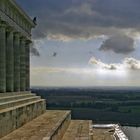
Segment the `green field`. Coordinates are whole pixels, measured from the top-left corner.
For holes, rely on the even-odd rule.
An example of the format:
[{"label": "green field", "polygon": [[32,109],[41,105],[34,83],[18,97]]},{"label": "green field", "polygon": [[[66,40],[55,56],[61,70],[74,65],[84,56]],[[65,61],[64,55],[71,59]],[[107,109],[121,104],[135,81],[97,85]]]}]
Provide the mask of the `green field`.
[{"label": "green field", "polygon": [[75,119],[90,119],[94,121],[92,122],[115,123],[120,123],[123,125],[129,125],[140,126],[140,92],[130,91],[120,91],[122,90],[116,91],[99,91],[84,91],[84,90],[79,92],[73,91],[66,91],[68,92],[62,90],[58,92],[56,91],[42,91],[38,90],[40,91],[34,91],[37,93],[47,100],[47,109],[58,109],[71,110],[72,112],[72,118]]}]

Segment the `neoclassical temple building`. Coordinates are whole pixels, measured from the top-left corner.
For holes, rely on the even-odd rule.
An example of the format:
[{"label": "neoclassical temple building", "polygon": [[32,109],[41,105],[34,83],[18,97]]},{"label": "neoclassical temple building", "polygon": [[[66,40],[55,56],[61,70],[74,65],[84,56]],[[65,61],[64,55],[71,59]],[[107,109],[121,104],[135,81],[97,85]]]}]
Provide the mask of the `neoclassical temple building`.
[{"label": "neoclassical temple building", "polygon": [[14,0],[0,0],[0,138],[6,135],[16,129],[40,115],[46,111],[46,104],[44,99],[42,99],[29,91],[30,89],[30,54],[31,34],[31,29],[35,27],[35,23],[33,21],[20,7]]},{"label": "neoclassical temple building", "polygon": [[29,49],[31,41],[31,29],[35,27],[35,24],[26,14],[16,3],[12,0],[0,0],[0,92],[4,93],[5,92],[11,92],[28,91],[30,86],[29,71]]}]

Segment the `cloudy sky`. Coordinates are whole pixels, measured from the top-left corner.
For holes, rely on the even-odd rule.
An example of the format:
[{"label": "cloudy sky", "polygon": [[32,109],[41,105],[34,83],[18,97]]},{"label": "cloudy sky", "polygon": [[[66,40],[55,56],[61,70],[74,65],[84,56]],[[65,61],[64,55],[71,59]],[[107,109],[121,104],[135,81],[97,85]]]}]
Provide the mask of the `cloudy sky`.
[{"label": "cloudy sky", "polygon": [[33,41],[31,59],[31,84],[34,86],[63,86],[61,87],[70,86],[140,86],[140,12],[140,0],[21,0],[16,0],[20,5],[32,18],[37,16],[37,27],[33,31]]}]

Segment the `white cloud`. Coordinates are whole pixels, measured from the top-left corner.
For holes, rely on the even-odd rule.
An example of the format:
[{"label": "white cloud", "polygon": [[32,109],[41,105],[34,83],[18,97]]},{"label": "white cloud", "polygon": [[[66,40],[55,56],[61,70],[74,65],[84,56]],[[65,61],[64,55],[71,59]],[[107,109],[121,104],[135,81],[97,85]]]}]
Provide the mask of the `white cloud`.
[{"label": "white cloud", "polygon": [[112,86],[129,86],[127,85],[139,86],[140,80],[139,76],[140,65],[140,61],[133,58],[126,58],[120,63],[108,64],[101,61],[93,57],[89,62],[92,66],[80,68],[76,67],[49,67],[45,66],[39,67],[31,67],[31,83],[32,85],[49,86],[97,86],[102,85],[107,86],[105,85]]},{"label": "white cloud", "polygon": [[129,69],[136,70],[140,70],[140,60],[139,60],[132,58],[125,58],[124,62],[123,62],[126,68],[127,67]]},{"label": "white cloud", "polygon": [[136,58],[132,58],[130,57],[131,58],[126,58],[120,63],[113,63],[109,64],[105,63],[100,60],[95,58],[96,57],[92,57],[89,61],[89,64],[91,64],[97,68],[109,70],[123,70],[121,69],[128,70],[140,70],[140,60],[134,59]]}]

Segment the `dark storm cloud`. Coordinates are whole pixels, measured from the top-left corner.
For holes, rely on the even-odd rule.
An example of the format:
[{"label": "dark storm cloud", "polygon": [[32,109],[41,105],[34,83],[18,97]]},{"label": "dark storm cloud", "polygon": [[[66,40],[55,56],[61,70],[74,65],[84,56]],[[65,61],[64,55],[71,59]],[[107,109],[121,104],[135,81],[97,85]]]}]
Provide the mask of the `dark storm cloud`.
[{"label": "dark storm cloud", "polygon": [[50,37],[54,37],[59,39],[60,37],[65,39],[65,37],[70,38],[83,38],[85,39],[103,34],[110,35],[114,34],[117,32],[125,32],[120,29],[129,29],[133,30],[133,32],[137,31],[138,33],[140,30],[140,1],[138,0],[28,0],[20,1],[22,0],[17,0],[23,8],[27,10],[27,11],[32,17],[37,16],[38,24],[37,28],[34,32],[35,38],[45,37],[49,36]]},{"label": "dark storm cloud", "polygon": [[99,49],[99,50],[104,51],[110,51],[110,50],[116,53],[119,53],[126,54],[130,53],[135,50],[134,44],[134,40],[130,37],[125,35],[122,35],[118,34],[120,35],[115,35],[111,37],[105,41],[103,43]]}]

